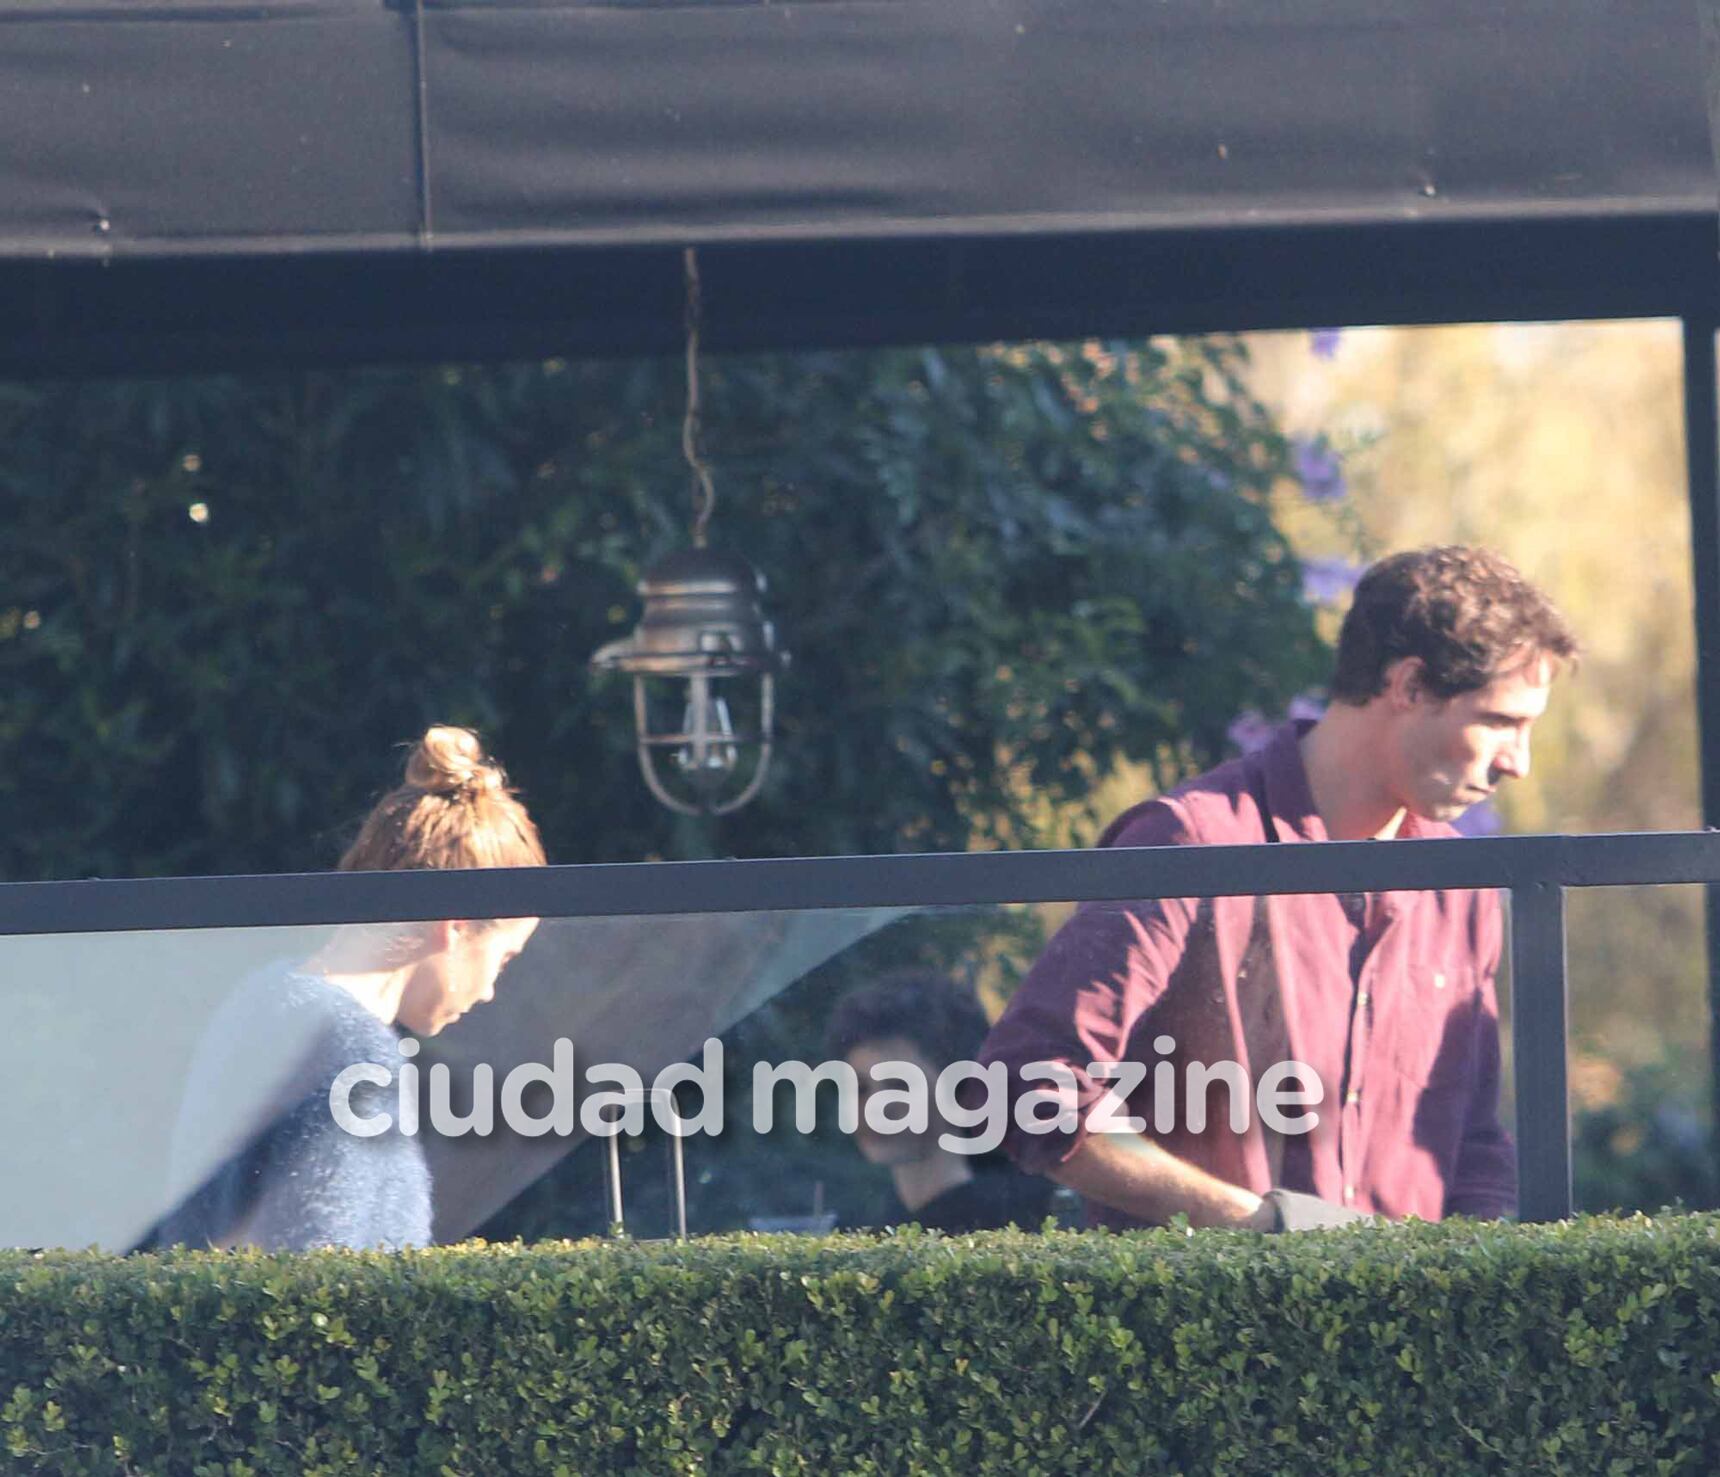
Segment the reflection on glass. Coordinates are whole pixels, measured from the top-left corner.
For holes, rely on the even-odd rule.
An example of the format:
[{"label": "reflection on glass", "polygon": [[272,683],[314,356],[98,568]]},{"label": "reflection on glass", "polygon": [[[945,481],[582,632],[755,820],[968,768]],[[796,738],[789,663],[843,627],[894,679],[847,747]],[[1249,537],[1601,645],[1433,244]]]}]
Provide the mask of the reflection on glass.
[{"label": "reflection on glass", "polygon": [[419,1048],[402,1030],[432,1037],[493,996],[497,978],[537,930],[537,918],[340,929],[315,956],[300,963],[275,962],[252,974],[218,1010],[198,1043],[172,1139],[171,1184],[197,1186],[160,1224],[153,1239],[160,1244],[296,1250],[314,1246],[401,1247],[427,1244],[432,1234],[429,1168],[422,1144],[377,1098]]},{"label": "reflection on glass", "polygon": [[[813,911],[0,939],[0,963],[22,1031],[0,1041],[0,1074],[15,1132],[0,1144],[0,1242],[27,1245],[401,1246],[464,1239],[606,1234],[611,1216],[605,1178],[604,1099],[621,1105],[628,1231],[667,1235],[678,1219],[654,1088],[673,1087],[677,1116],[698,1130],[684,1145],[688,1229],[919,1224],[954,1232],[1011,1222],[1033,1229],[1061,1208],[1056,1183],[1086,1195],[1090,1218],[1116,1225],[1168,1219],[1179,1207],[1116,1201],[1071,1172],[1078,1150],[1120,1128],[1124,1153],[1162,1152],[1219,1193],[1284,1191],[1383,1215],[1499,1214],[1509,1206],[1514,1153],[1497,1114],[1500,1059],[1494,985],[1503,919],[1492,893],[1443,892],[1095,903],[1079,907]],[[817,1074],[805,1087],[774,1075],[798,1064]]]},{"label": "reflection on glass", "polygon": [[[14,1131],[0,1141],[0,1244],[128,1247],[142,1244],[399,1246],[464,1238],[538,1181],[586,1136],[578,1118],[542,1132],[557,1070],[577,1053],[582,1087],[591,1066],[621,1066],[647,1083],[757,1012],[788,986],[902,915],[899,909],[628,918],[483,920],[323,929],[272,929],[0,938],[0,978],[6,979],[15,1030],[0,1038],[0,1093]],[[602,1230],[602,1170],[555,1187],[553,1212],[533,1233],[563,1233],[590,1211]],[[349,1134],[334,1119],[328,1092],[346,1072],[348,1117],[372,1133]],[[673,1219],[645,1204],[630,1220],[664,1227]],[[518,1088],[520,1132],[508,1122],[510,1079]],[[681,1099],[688,1118],[697,1117],[696,1091]]]}]

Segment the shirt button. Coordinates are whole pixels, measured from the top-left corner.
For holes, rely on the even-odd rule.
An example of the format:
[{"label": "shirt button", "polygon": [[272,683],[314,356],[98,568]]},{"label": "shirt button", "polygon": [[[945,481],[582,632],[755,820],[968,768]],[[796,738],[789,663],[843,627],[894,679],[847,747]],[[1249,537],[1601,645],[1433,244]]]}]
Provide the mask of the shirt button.
[{"label": "shirt button", "polygon": [[1364,1010],[1369,1006],[1371,998],[1370,994],[1367,990],[1363,990],[1358,993],[1357,1002],[1358,1008]]},{"label": "shirt button", "polygon": [[1351,1185],[1345,1185],[1343,1193],[1346,1202],[1354,1201],[1355,1196],[1355,1187]]},{"label": "shirt button", "polygon": [[1361,1095],[1359,1089],[1350,1089],[1347,1094],[1346,1099],[1346,1103],[1352,1105],[1359,1103]]}]

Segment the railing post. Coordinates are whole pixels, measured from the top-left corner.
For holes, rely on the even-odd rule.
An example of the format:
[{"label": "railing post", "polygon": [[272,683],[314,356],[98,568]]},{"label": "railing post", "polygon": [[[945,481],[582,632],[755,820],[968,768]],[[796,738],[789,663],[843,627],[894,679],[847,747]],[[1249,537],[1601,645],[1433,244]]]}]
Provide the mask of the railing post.
[{"label": "railing post", "polygon": [[1533,883],[1511,890],[1512,1024],[1520,1219],[1529,1222],[1560,1220],[1572,1215],[1572,1159],[1568,1086],[1568,1006],[1564,888],[1556,883]]},{"label": "railing post", "polygon": [[[1710,313],[1688,315],[1683,321],[1684,421],[1690,515],[1702,818],[1705,828],[1720,828],[1720,429],[1716,374],[1715,324]],[[1720,1135],[1720,887],[1705,888],[1711,1096],[1715,1111],[1716,1133]],[[1720,1156],[1719,1137],[1714,1152]]]}]

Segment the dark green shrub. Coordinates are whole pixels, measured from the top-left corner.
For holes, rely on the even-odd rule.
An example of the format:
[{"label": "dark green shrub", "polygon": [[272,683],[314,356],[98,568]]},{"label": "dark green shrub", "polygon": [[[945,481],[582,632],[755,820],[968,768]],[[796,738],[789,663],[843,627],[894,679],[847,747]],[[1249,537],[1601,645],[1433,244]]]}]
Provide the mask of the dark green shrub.
[{"label": "dark green shrub", "polygon": [[1573,1153],[1577,1202],[1581,1208],[1598,1212],[1652,1211],[1677,1203],[1688,1209],[1710,1209],[1720,1204],[1720,1180],[1717,1175],[1705,1061],[1671,1053],[1661,1059],[1617,1072],[1617,1087],[1602,1101],[1585,1102],[1580,1093],[1573,1119]]},{"label": "dark green shrub", "polygon": [[1695,1215],[1530,1228],[1456,1223],[1274,1238],[1222,1233],[993,1233],[952,1242],[928,1236],[724,1239],[688,1244],[471,1247],[413,1254],[107,1256],[0,1252],[0,1445],[19,1472],[171,1474],[844,1472],[1399,1474],[1709,1472],[1720,1449],[1720,1218]]}]

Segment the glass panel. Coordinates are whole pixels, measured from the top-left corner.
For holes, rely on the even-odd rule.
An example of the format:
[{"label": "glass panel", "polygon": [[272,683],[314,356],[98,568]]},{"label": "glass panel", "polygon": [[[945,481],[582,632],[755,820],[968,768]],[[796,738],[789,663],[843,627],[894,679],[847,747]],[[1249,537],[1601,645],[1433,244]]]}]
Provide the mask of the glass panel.
[{"label": "glass panel", "polygon": [[1653,1210],[1678,1202],[1695,1209],[1720,1204],[1714,1152],[1704,889],[1695,885],[1573,890],[1567,900],[1572,1018],[1571,1086],[1576,1201],[1584,1211]]},{"label": "glass panel", "polygon": [[[15,1025],[0,1050],[10,1134],[0,1149],[0,1242],[23,1245],[380,1244],[604,1233],[612,1219],[598,1113],[625,1110],[618,1153],[630,1234],[667,1235],[677,1219],[661,1115],[643,1098],[667,1087],[692,1134],[682,1142],[691,1231],[880,1226],[914,1220],[951,1231],[1004,1222],[1146,1224],[1185,1208],[1199,1224],[1273,1187],[1304,1193],[1303,1213],[1498,1214],[1508,1204],[1513,1158],[1494,1114],[1502,1067],[1492,981],[1504,920],[1492,895],[1395,893],[1046,906],[804,911],[58,936],[0,940],[0,967]],[[1123,1127],[1134,1116],[1161,1148],[1212,1179],[1186,1206],[1135,1188],[1122,1201],[1057,1167],[1097,1114]]]},{"label": "glass panel", "polygon": [[[812,967],[891,920],[892,912],[853,911],[547,921],[522,940],[530,923],[380,925],[331,929],[261,929],[0,938],[0,966],[13,1027],[0,1042],[0,1075],[11,1132],[0,1146],[0,1243],[130,1247],[152,1235],[159,1217],[184,1237],[244,1237],[234,1206],[207,1197],[188,1209],[187,1197],[264,1134],[270,1162],[254,1158],[244,1169],[252,1188],[277,1172],[304,1176],[308,1223],[340,1241],[458,1239],[535,1178],[568,1147],[565,1138],[509,1134],[465,1149],[460,1134],[425,1133],[422,1155],[390,1156],[395,1134],[371,1142],[324,1133],[328,1084],[341,1068],[363,1062],[413,1069],[427,1088],[445,1063],[450,1084],[471,1083],[473,1068],[488,1067],[499,1088],[520,1061],[554,1063],[553,1042],[567,1038],[587,1061],[623,1061],[648,1076],[742,1018]],[[374,1221],[340,1203],[342,1187],[378,1182],[401,1201]],[[388,1111],[387,1092],[360,1081],[352,1100],[357,1118]],[[251,1215],[261,1214],[243,1185],[216,1187]],[[407,1059],[387,1018],[412,1032],[422,1052]],[[279,1208],[273,1239],[295,1240],[292,1208]],[[470,1105],[455,1091],[448,1105],[462,1112]],[[319,1136],[328,1153],[299,1148]]]}]

